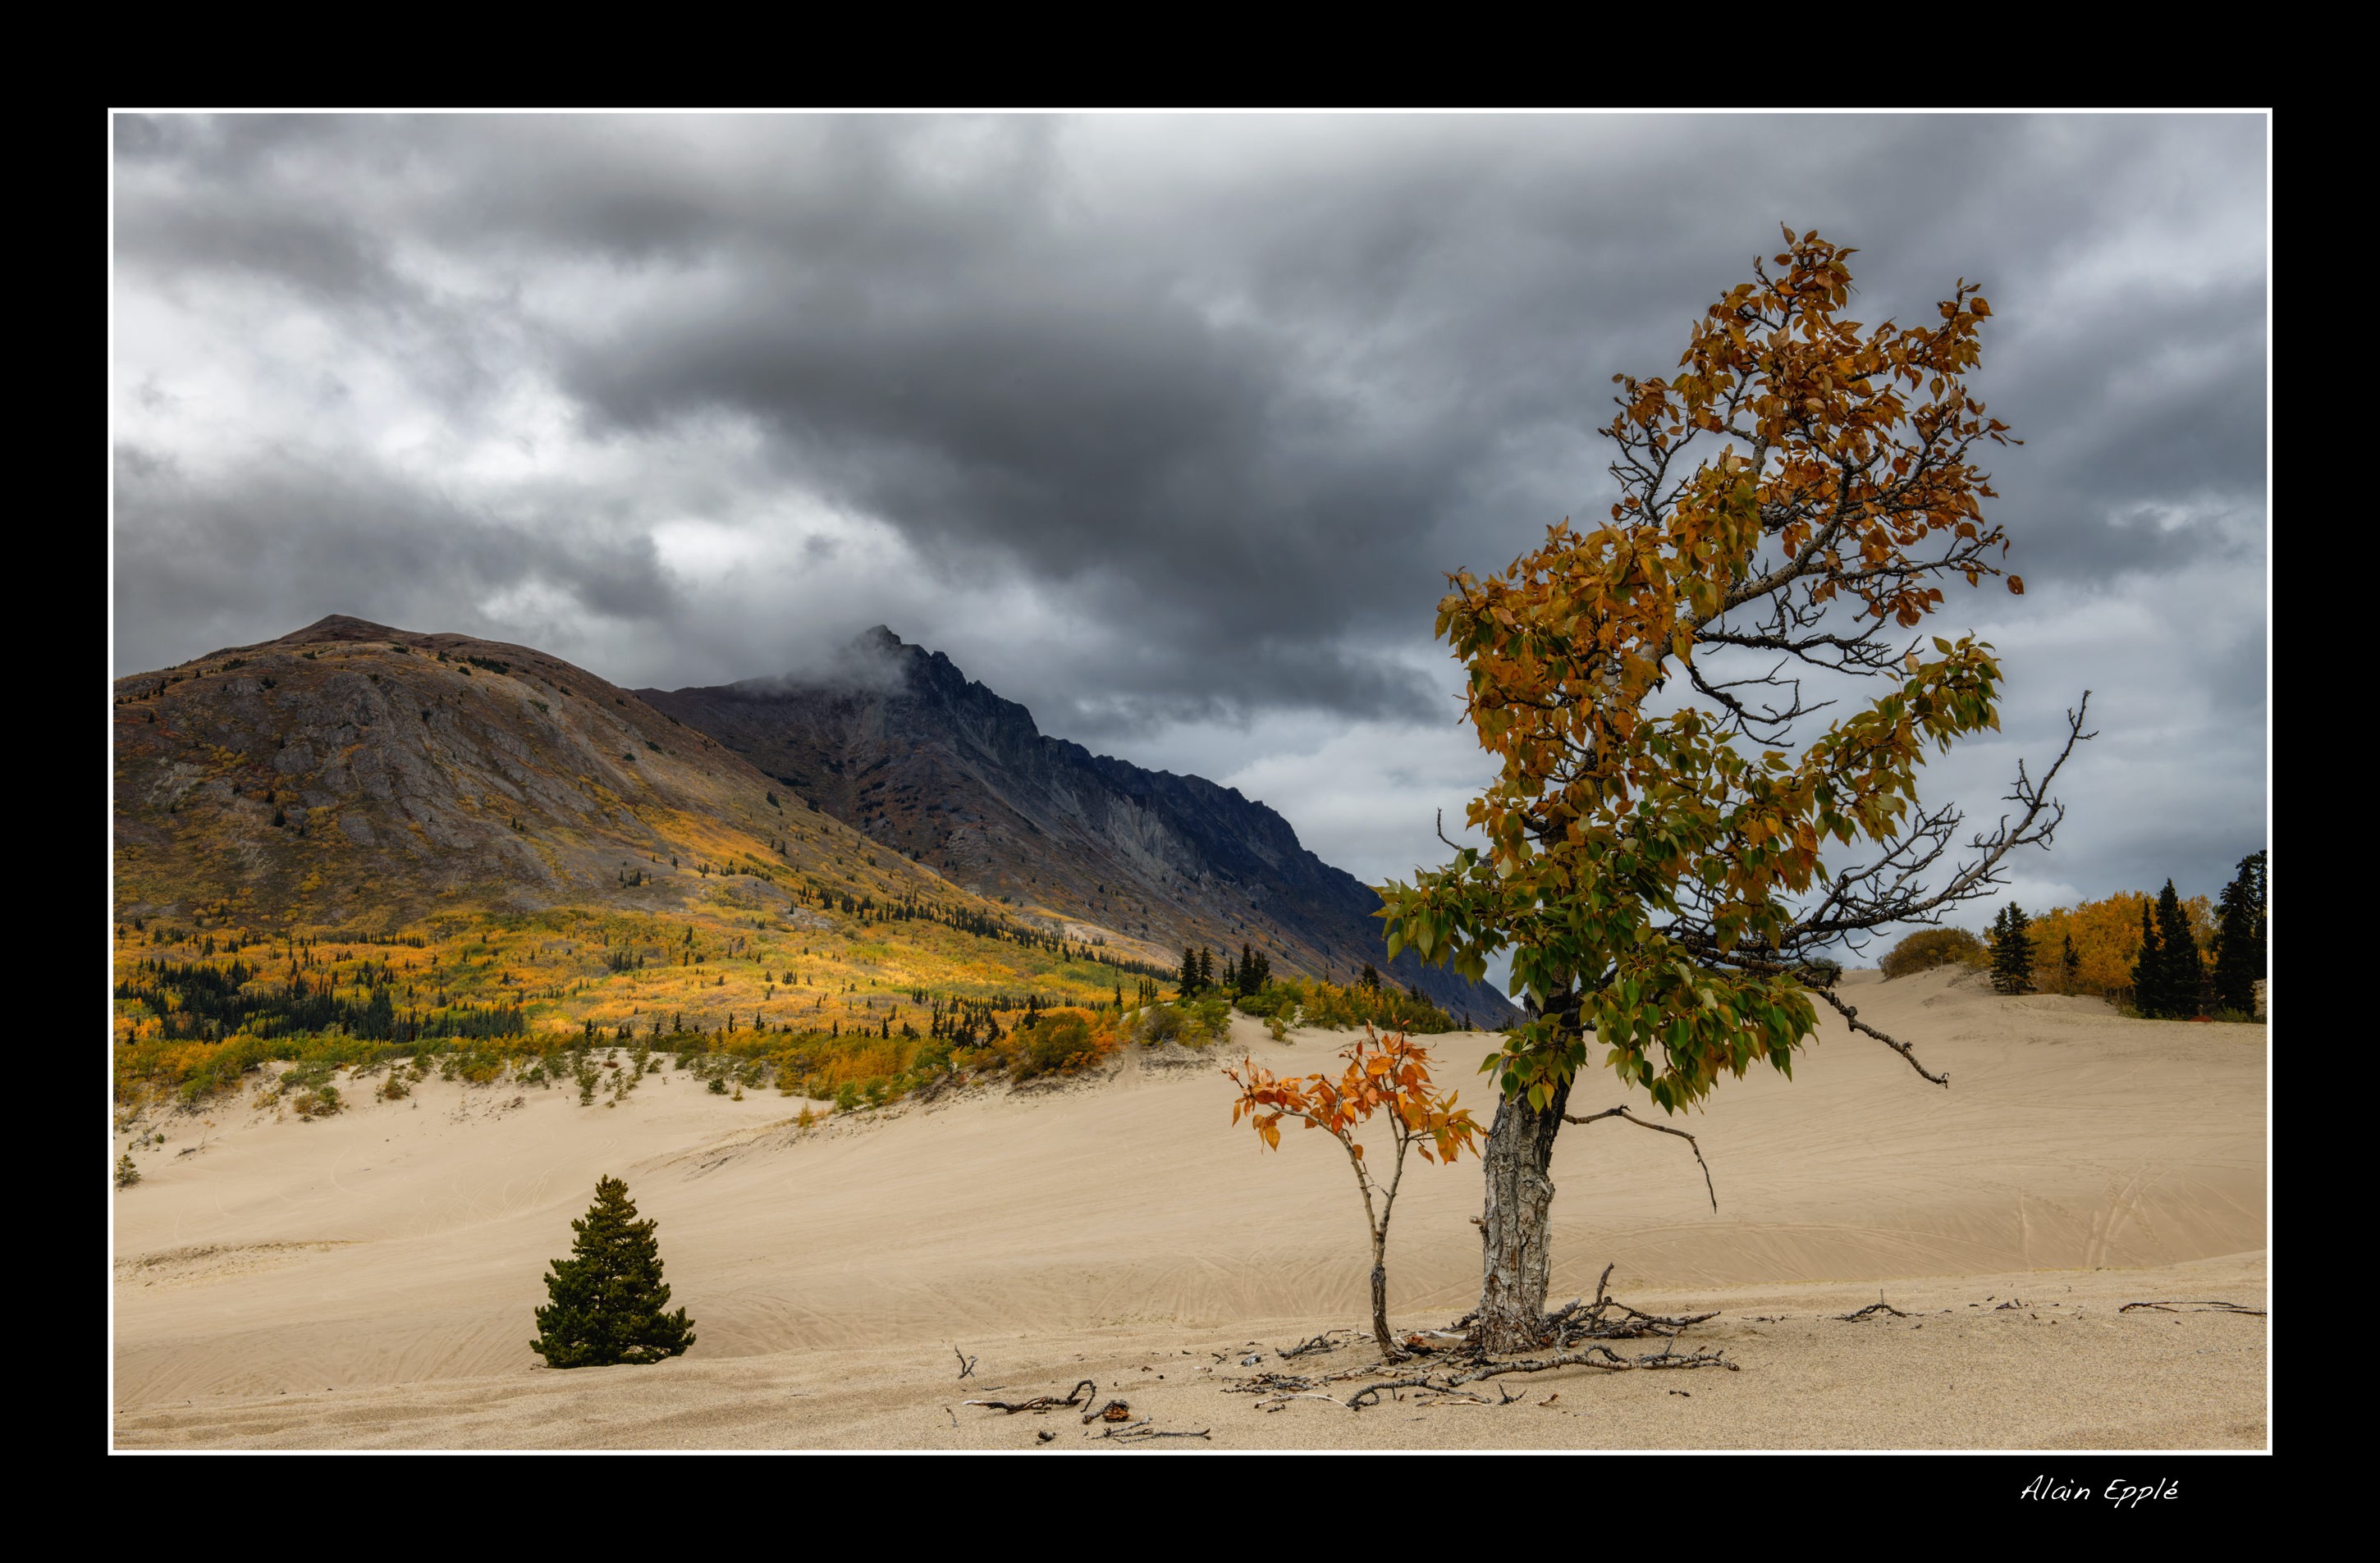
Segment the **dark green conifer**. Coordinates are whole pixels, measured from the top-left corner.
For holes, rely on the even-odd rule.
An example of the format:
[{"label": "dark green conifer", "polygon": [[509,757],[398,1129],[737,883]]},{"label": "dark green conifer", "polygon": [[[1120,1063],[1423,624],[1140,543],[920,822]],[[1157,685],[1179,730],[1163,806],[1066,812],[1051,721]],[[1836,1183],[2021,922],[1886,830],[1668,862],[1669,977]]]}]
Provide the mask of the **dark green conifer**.
[{"label": "dark green conifer", "polygon": [[2060,963],[2063,992],[2070,993],[2077,991],[2079,985],[2080,958],[2070,932],[2064,936]]},{"label": "dark green conifer", "polygon": [[2012,902],[2001,909],[1992,923],[1991,951],[1992,954],[1991,980],[1995,990],[2007,996],[2033,992],[2032,970],[2033,953],[2030,938],[2030,921],[2020,906]]},{"label": "dark green conifer", "polygon": [[2156,925],[2163,965],[2162,989],[2166,997],[2167,1012],[2171,1018],[2186,1019],[2202,1013],[2205,974],[2195,938],[2172,881],[2168,878],[2156,902]]},{"label": "dark green conifer", "polygon": [[2254,1000],[2253,984],[2265,975],[2265,955],[2266,854],[2260,851],[2240,861],[2234,879],[2225,887],[2220,899],[2213,984],[2216,1007],[2243,1014],[2252,1014]]},{"label": "dark green conifer", "polygon": [[2164,1018],[2171,1006],[2166,989],[2166,967],[2149,903],[2143,902],[2142,913],[2142,945],[2132,967],[2133,1005],[2140,1014],[2147,1018]]},{"label": "dark green conifer", "polygon": [[555,1368],[650,1363],[684,1353],[697,1339],[684,1308],[664,1314],[672,1290],[662,1281],[654,1219],[639,1219],[624,1181],[608,1176],[601,1179],[588,1216],[571,1223],[576,1236],[571,1258],[552,1260],[545,1283],[552,1302],[534,1315],[540,1332],[531,1347]]}]

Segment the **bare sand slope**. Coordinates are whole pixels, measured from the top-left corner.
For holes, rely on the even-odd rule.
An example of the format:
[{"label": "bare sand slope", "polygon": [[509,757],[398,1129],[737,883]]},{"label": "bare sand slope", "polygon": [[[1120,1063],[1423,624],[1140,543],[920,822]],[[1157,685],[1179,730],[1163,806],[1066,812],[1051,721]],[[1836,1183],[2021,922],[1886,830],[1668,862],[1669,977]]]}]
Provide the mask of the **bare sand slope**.
[{"label": "bare sand slope", "polygon": [[[222,1111],[202,1152],[188,1120],[116,1204],[116,1399],[124,1444],[837,1444],[1032,1443],[1029,1433],[951,1427],[948,1340],[964,1342],[1013,1387],[1093,1365],[1182,1396],[1222,1345],[1357,1322],[1366,1267],[1360,1215],[1345,1162],[1321,1135],[1291,1133],[1276,1154],[1229,1124],[1229,1090],[1208,1060],[1172,1070],[1135,1057],[1107,1080],[905,1109],[800,1138],[773,1092],[736,1103],[655,1077],[621,1108],[579,1108],[569,1092],[435,1085],[313,1124]],[[1361,1419],[1317,1402],[1262,1416],[1207,1386],[1171,1414],[1239,1442],[1698,1443],[1715,1435],[1672,1412],[1716,1397],[1737,1406],[1723,1441],[1741,1445],[2262,1443],[2263,1320],[2108,1313],[2119,1301],[2201,1294],[2263,1305],[2265,1030],[2123,1021],[2089,1000],[1999,999],[1939,974],[1885,984],[1853,975],[1863,1015],[1913,1041],[1952,1088],[1929,1086],[1881,1046],[1830,1026],[1794,1080],[1731,1081],[1691,1121],[1718,1184],[1716,1216],[1684,1145],[1612,1121],[1567,1132],[1555,1160],[1559,1289],[1586,1291],[1607,1260],[1621,1291],[1727,1310],[1742,1374],[1637,1375],[1573,1383],[1558,1403],[1455,1433],[1465,1408]],[[603,1171],[620,1173],[660,1229],[669,1276],[701,1338],[687,1358],[658,1368],[548,1373],[527,1349],[542,1274]],[[1461,1313],[1476,1289],[1477,1169],[1412,1170],[1390,1242],[1391,1311],[1416,1326]],[[1339,1037],[1306,1032],[1281,1047],[1248,1025],[1238,1037],[1276,1068],[1324,1068]],[[1817,1316],[1872,1298],[1882,1281],[1899,1303],[1951,1310],[1873,1329]],[[1965,1303],[2054,1285],[2089,1302],[2026,1319]],[[1487,1038],[1439,1038],[1443,1077],[1468,1083]],[[1946,1403],[1925,1355],[1979,1387]],[[1593,1426],[1553,1421],[1577,1397],[1605,1409]],[[1589,1084],[1574,1111],[1619,1099]]]}]

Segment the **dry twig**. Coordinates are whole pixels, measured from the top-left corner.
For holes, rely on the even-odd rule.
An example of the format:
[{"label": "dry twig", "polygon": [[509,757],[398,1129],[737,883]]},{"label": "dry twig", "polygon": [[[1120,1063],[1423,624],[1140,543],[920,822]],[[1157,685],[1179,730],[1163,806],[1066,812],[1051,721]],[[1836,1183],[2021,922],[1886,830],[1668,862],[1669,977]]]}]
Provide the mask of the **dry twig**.
[{"label": "dry twig", "polygon": [[998,1411],[1010,1415],[1028,1412],[1040,1413],[1062,1407],[1071,1407],[1082,1402],[1086,1393],[1096,1395],[1096,1385],[1090,1380],[1078,1381],[1067,1396],[1062,1399],[1045,1395],[1016,1403],[991,1399],[970,1399],[962,1403]]},{"label": "dry twig", "polygon": [[2138,1309],[2171,1312],[2192,1311],[2224,1313],[2252,1316],[2267,1316],[2265,1310],[2254,1309],[2226,1302],[2189,1301],[2139,1302],[2124,1304],[2118,1310],[2119,1314]]}]

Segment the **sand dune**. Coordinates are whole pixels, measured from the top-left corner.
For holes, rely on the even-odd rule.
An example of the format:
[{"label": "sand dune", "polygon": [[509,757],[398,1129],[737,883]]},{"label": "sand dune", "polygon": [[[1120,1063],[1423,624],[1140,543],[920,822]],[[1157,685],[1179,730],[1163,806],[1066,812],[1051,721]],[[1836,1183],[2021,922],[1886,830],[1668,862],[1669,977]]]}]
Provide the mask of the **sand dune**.
[{"label": "sand dune", "polygon": [[[979,1377],[1038,1394],[1076,1371],[1228,1444],[2260,1447],[2264,1440],[2264,1320],[2112,1312],[2119,1302],[2200,1294],[2264,1305],[2265,1113],[2264,1028],[2126,1022],[2093,1000],[1998,998],[1940,973],[1888,984],[1854,973],[1863,1015],[1912,1040],[1953,1088],[1931,1087],[1879,1046],[1829,1026],[1793,1080],[1731,1081],[1692,1120],[1718,1188],[1716,1216],[1684,1145],[1612,1121],[1566,1133],[1554,1163],[1558,1289],[1586,1290],[1608,1261],[1621,1292],[1728,1313],[1707,1331],[1744,1365],[1741,1373],[1533,1379],[1528,1406],[1355,1414],[1315,1403],[1258,1414],[1250,1397],[1217,1393],[1215,1351],[1356,1322],[1364,1307],[1364,1230],[1344,1162],[1322,1136],[1290,1133],[1276,1154],[1232,1125],[1216,1059],[1131,1058],[1109,1077],[1041,1091],[976,1093],[798,1134],[774,1092],[735,1102],[656,1076],[621,1108],[580,1108],[570,1092],[436,1084],[318,1123],[217,1110],[212,1131],[179,1118],[115,1206],[115,1397],[120,1444],[1027,1447],[1033,1422],[958,1409],[950,1341],[983,1355]],[[659,1227],[669,1277],[700,1336],[687,1358],[654,1368],[548,1372],[527,1349],[542,1275],[602,1172],[620,1173]],[[1390,1242],[1391,1311],[1402,1325],[1444,1323],[1476,1292],[1478,1170],[1469,1164],[1411,1172]],[[1233,1038],[1276,1068],[1321,1068],[1342,1037],[1306,1032],[1280,1046],[1248,1024]],[[1844,1325],[1822,1316],[1874,1299],[1880,1284],[1913,1318]],[[1468,1083],[1488,1038],[1439,1038],[1443,1077]],[[1044,1424],[1077,1448],[1087,1436],[1069,1416]],[[1589,1083],[1579,1110],[1620,1099]]]}]

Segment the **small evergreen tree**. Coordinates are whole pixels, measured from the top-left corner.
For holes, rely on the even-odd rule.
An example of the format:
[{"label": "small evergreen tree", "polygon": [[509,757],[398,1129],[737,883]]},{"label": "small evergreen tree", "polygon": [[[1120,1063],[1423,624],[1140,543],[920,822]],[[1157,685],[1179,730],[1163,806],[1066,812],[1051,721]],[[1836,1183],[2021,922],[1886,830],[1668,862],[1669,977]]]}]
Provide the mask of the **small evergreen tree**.
[{"label": "small evergreen tree", "polygon": [[2080,958],[2070,932],[2064,936],[2060,962],[2061,989],[2069,993],[2076,992],[2079,984]]},{"label": "small evergreen tree", "polygon": [[2226,886],[2220,897],[2213,984],[2216,1007],[2245,1014],[2253,1013],[2253,984],[2264,975],[2265,958],[2265,927],[2266,896],[2265,880],[2266,853],[2260,852],[2240,861],[2235,878]]},{"label": "small evergreen tree", "polygon": [[2032,968],[2033,953],[2030,938],[2030,921],[2018,904],[2011,903],[2002,908],[1992,923],[1992,984],[1996,991],[2007,996],[2033,992]]},{"label": "small evergreen tree", "polygon": [[2171,1002],[2167,993],[2166,967],[2149,903],[2143,902],[2142,911],[2142,947],[2132,967],[2133,1005],[2140,1014],[2147,1018],[2163,1018],[2170,1012]]},{"label": "small evergreen tree", "polygon": [[2165,987],[2173,1018],[2185,1019],[2203,1012],[2206,973],[2188,916],[2169,878],[2156,899],[2156,923],[2165,967]]},{"label": "small evergreen tree", "polygon": [[1198,989],[1198,967],[1196,951],[1185,945],[1183,954],[1183,963],[1178,983],[1180,997],[1186,999],[1194,996]]},{"label": "small evergreen tree", "polygon": [[552,1302],[534,1313],[540,1332],[531,1347],[555,1368],[650,1363],[684,1353],[696,1339],[685,1308],[664,1314],[672,1290],[662,1281],[654,1219],[639,1219],[624,1181],[607,1175],[599,1181],[594,1201],[586,1217],[571,1223],[576,1236],[571,1258],[552,1260],[545,1283]]},{"label": "small evergreen tree", "polygon": [[130,1187],[140,1181],[142,1176],[128,1150],[120,1156],[115,1173],[115,1184],[119,1190]]},{"label": "small evergreen tree", "polygon": [[1197,979],[1199,990],[1203,992],[1214,986],[1214,974],[1211,951],[1201,945],[1197,954]]}]

